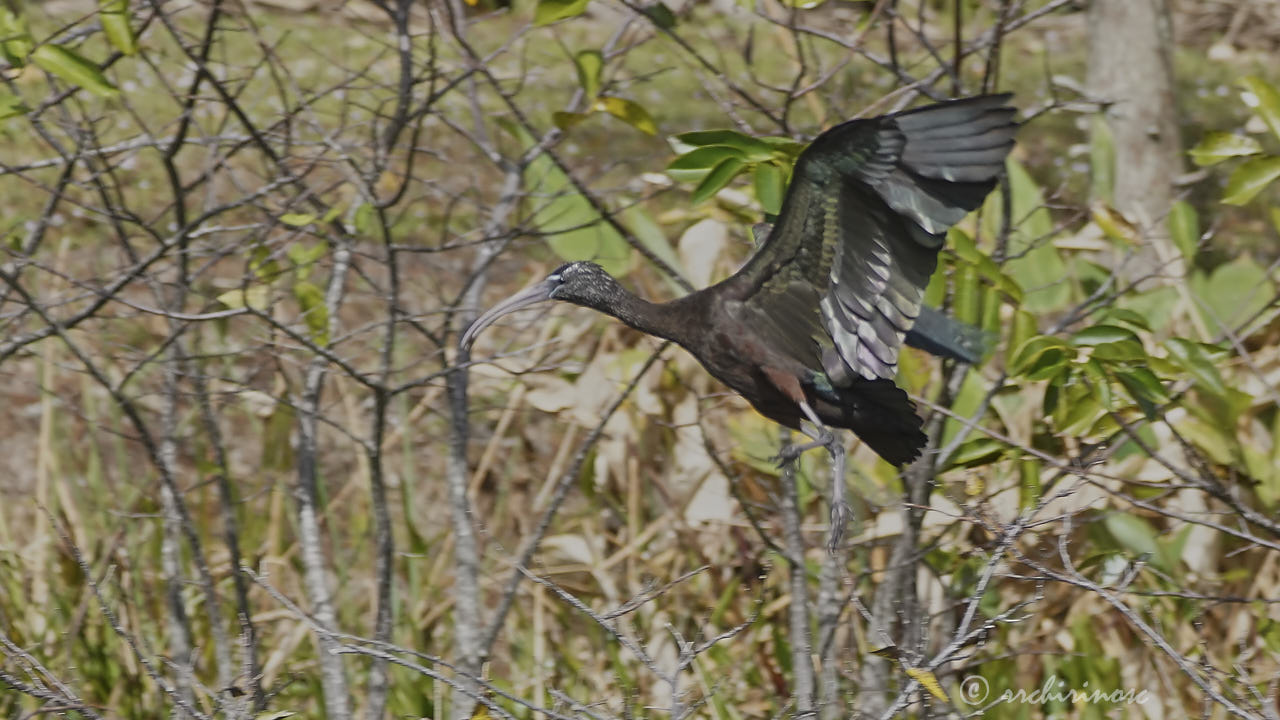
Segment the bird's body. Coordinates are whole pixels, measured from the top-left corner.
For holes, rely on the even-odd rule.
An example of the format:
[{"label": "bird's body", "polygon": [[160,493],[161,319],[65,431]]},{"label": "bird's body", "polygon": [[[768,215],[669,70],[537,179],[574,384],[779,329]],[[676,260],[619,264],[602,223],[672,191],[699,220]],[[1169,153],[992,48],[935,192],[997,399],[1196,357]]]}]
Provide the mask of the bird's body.
[{"label": "bird's body", "polygon": [[899,466],[917,457],[926,439],[908,394],[893,384],[899,348],[921,310],[921,301],[948,229],[981,203],[1000,177],[1016,128],[1006,94],[939,103],[903,113],[843,123],[822,134],[799,156],[778,220],[758,250],[737,273],[710,287],[666,303],[652,303],[632,295],[593,262],[565,264],[541,283],[500,304],[478,319],[461,339],[463,347],[498,316],[540,300],[559,299],[600,310],[639,330],[675,341],[695,356],[712,375],[748,400],[760,413],[784,425],[817,434],[826,426],[850,429],[882,457]]}]

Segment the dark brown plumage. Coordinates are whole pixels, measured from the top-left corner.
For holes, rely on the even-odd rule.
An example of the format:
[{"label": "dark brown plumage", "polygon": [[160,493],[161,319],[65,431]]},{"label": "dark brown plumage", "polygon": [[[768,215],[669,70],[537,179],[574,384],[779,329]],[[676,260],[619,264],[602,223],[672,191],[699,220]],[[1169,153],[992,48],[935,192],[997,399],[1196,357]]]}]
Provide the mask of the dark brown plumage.
[{"label": "dark brown plumage", "polygon": [[464,347],[499,316],[541,300],[563,300],[602,311],[639,330],[675,341],[699,359],[711,374],[747,399],[760,413],[788,427],[802,429],[806,418],[816,426],[809,434],[826,442],[824,425],[850,429],[888,462],[900,465],[915,460],[926,441],[920,419],[906,393],[893,384],[899,348],[921,310],[921,299],[948,229],[981,203],[1001,176],[1016,128],[1008,95],[989,95],[936,104],[892,115],[846,122],[820,134],[798,159],[778,220],[757,252],[736,274],[717,284],[668,303],[655,304],[632,295],[593,262],[573,262],[560,267],[545,280],[493,308],[475,321],[460,340]]}]

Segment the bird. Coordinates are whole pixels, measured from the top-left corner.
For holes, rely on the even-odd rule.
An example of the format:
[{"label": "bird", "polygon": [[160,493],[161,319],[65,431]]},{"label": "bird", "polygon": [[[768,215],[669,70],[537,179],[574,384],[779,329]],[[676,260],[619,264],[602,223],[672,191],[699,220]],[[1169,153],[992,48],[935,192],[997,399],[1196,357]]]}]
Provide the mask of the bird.
[{"label": "bird", "polygon": [[[572,261],[478,316],[459,338],[459,348],[468,352],[478,334],[504,315],[546,300],[564,301],[603,312],[642,332],[673,341],[692,354],[710,374],[747,400],[761,415],[806,435],[811,442],[784,447],[779,458],[786,464],[813,447],[826,447],[832,458],[830,549],[837,548],[847,520],[844,447],[832,429],[847,428],[887,462],[900,467],[917,460],[927,442],[922,420],[908,394],[894,383],[900,347],[905,341],[941,355],[972,361],[972,338],[938,312],[922,308],[923,296],[949,229],[980,205],[1001,179],[1018,128],[1011,94],[999,93],[945,101],[881,116],[848,120],[820,133],[798,156],[775,223],[758,230],[758,248],[739,270],[718,283],[667,302],[653,303],[626,290],[597,263]],[[912,331],[921,319],[928,321],[926,332]]]}]

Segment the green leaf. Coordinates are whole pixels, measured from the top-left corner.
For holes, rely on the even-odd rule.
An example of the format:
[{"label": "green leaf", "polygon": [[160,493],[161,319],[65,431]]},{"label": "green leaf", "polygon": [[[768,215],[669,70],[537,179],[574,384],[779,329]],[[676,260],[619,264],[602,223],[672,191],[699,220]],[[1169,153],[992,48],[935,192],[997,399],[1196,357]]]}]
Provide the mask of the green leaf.
[{"label": "green leaf", "polygon": [[[662,229],[646,209],[641,204],[633,204],[622,211],[620,218],[621,222],[643,246],[671,267],[680,270],[685,270],[677,252]],[[686,290],[672,278],[663,273],[663,277],[675,295],[685,294]]]},{"label": "green leaf", "polygon": [[[1048,240],[1054,229],[1053,219],[1044,203],[1041,190],[1022,165],[1012,158],[1008,158],[1007,165],[1011,199],[1011,216],[1015,224],[1009,240],[1008,256],[1012,259],[1004,264],[1004,269],[1020,287],[1025,289],[1023,303],[1025,309],[1037,313],[1059,309],[1065,306],[1071,297],[1072,287],[1066,265],[1060,253]],[[989,194],[983,209],[984,232],[989,237],[996,237],[999,229],[996,225],[1001,217],[1001,193]]]},{"label": "green leaf", "polygon": [[318,286],[307,281],[299,281],[293,285],[293,292],[300,305],[307,326],[314,341],[322,346],[328,344],[328,331],[329,319],[327,307],[324,303],[324,293]]},{"label": "green leaf", "polygon": [[313,244],[295,243],[290,245],[286,252],[287,255],[292,262],[300,280],[304,280],[308,277],[315,262],[325,255],[327,248],[325,243],[318,242]]},{"label": "green leaf", "polygon": [[948,462],[948,467],[976,467],[991,464],[1000,458],[1007,448],[1003,443],[992,438],[986,437],[981,437],[961,443]]},{"label": "green leaf", "polygon": [[560,111],[555,111],[552,116],[553,122],[557,127],[563,131],[567,131],[587,119],[590,115],[586,113],[580,113]]},{"label": "green leaf", "polygon": [[534,26],[543,26],[564,19],[578,16],[584,12],[590,0],[538,0],[535,11]]},{"label": "green leaf", "polygon": [[[564,260],[591,260],[599,264],[610,274],[619,277],[626,275],[633,265],[634,252],[623,236],[602,218],[588,200],[578,193],[566,175],[546,155],[538,155],[524,171],[524,181],[534,205],[532,223],[544,235],[549,247]],[[531,147],[535,141],[528,133],[518,128],[508,128],[525,147]]]},{"label": "green leaf", "polygon": [[736,149],[742,154],[745,159],[756,161],[763,161],[773,158],[776,148],[768,142],[769,138],[761,139],[755,138],[733,130],[724,130],[697,131],[679,134],[675,138],[677,142],[684,145],[696,147],[723,146]]},{"label": "green leaf", "polygon": [[1197,145],[1187,152],[1198,166],[1211,166],[1231,158],[1255,155],[1261,152],[1262,148],[1258,141],[1249,136],[1226,132],[1210,132]]},{"label": "green leaf", "polygon": [[284,224],[294,227],[303,227],[316,221],[316,216],[313,214],[299,213],[288,213],[280,216],[280,221]]},{"label": "green leaf", "polygon": [[1232,174],[1224,191],[1223,203],[1234,205],[1245,205],[1280,175],[1280,155],[1249,160],[1238,167]]},{"label": "green leaf", "polygon": [[1185,260],[1189,263],[1195,258],[1200,240],[1200,232],[1198,215],[1194,208],[1187,202],[1180,200],[1174,203],[1169,214],[1167,222],[1171,238]]},{"label": "green leaf", "polygon": [[1197,310],[1201,313],[1207,327],[1213,330],[1225,329],[1234,330],[1238,324],[1251,317],[1263,307],[1274,294],[1274,285],[1266,270],[1250,257],[1243,255],[1218,267],[1211,274],[1199,273],[1193,274],[1190,282],[1191,288],[1197,299]]},{"label": "green leaf", "polygon": [[1153,421],[1158,417],[1156,403],[1167,402],[1169,398],[1167,392],[1155,375],[1145,368],[1118,368],[1115,372],[1116,377],[1139,406],[1148,419]]},{"label": "green leaf", "polygon": [[1207,390],[1219,395],[1226,395],[1227,389],[1219,372],[1216,365],[1205,350],[1200,344],[1181,338],[1171,338],[1164,343],[1172,358],[1192,375],[1198,385]]},{"label": "green leaf", "polygon": [[1256,75],[1251,75],[1240,80],[1239,85],[1252,94],[1257,100],[1256,106],[1246,100],[1246,104],[1255,110],[1266,124],[1275,138],[1280,141],[1280,94],[1275,87]]},{"label": "green leaf", "polygon": [[135,55],[138,51],[136,36],[130,24],[129,7],[129,0],[100,0],[99,5],[100,10],[99,19],[105,35],[109,43],[124,55],[129,56]]},{"label": "green leaf", "polygon": [[358,206],[354,212],[353,221],[353,225],[357,233],[361,235],[368,236],[373,235],[374,227],[374,208],[370,203],[366,202]]},{"label": "green leaf", "polygon": [[1122,547],[1128,550],[1135,556],[1145,555],[1154,558],[1160,553],[1157,541],[1157,532],[1145,519],[1119,511],[1108,513],[1104,520],[1104,524],[1108,531]]},{"label": "green leaf", "polygon": [[1099,324],[1083,329],[1072,336],[1073,343],[1078,346],[1093,346],[1125,340],[1132,340],[1140,343],[1136,334],[1131,330],[1119,326],[1106,324]]},{"label": "green leaf", "polygon": [[0,94],[0,120],[4,120],[25,114],[30,111],[29,107],[25,105],[19,97],[5,93]]},{"label": "green leaf", "polygon": [[596,100],[595,108],[608,113],[622,120],[636,129],[648,135],[656,135],[657,127],[653,119],[645,108],[631,100],[615,97],[602,97]]},{"label": "green leaf", "polygon": [[1115,400],[1110,381],[1101,363],[1096,358],[1090,358],[1083,366],[1084,373],[1090,383],[1092,391],[1097,394],[1104,409],[1115,410]]},{"label": "green leaf", "polygon": [[1047,379],[1056,375],[1061,368],[1068,363],[1070,350],[1060,338],[1049,336],[1039,336],[1028,339],[1014,354],[1014,359],[1009,368],[1012,374],[1025,376],[1034,380]]},{"label": "green leaf", "polygon": [[32,52],[35,46],[34,39],[29,31],[25,18],[6,8],[0,8],[0,54],[13,66],[17,68],[24,67],[28,57]]},{"label": "green leaf", "polygon": [[1129,309],[1115,307],[1111,307],[1106,310],[1103,315],[1107,319],[1116,322],[1122,322],[1145,331],[1150,331],[1151,328],[1146,318],[1139,313]]},{"label": "green leaf", "polygon": [[1097,343],[1090,354],[1091,357],[1102,361],[1117,363],[1142,362],[1147,360],[1148,356],[1142,343],[1136,339],[1125,339]]},{"label": "green leaf", "polygon": [[580,85],[589,100],[594,100],[599,93],[602,81],[602,71],[604,63],[603,56],[599,51],[591,50],[584,50],[574,55],[574,61]]},{"label": "green leaf", "polygon": [[644,7],[640,10],[652,21],[654,25],[661,29],[668,30],[672,28],[676,25],[677,20],[675,15],[665,3],[659,1]]},{"label": "green leaf", "polygon": [[785,182],[782,169],[770,162],[764,162],[756,165],[754,171],[754,185],[757,198],[766,214],[777,215],[781,210],[785,188]]},{"label": "green leaf", "polygon": [[702,203],[713,196],[727,185],[739,172],[746,165],[743,161],[733,157],[728,157],[715,166],[695,189],[691,196],[691,204],[696,205]]},{"label": "green leaf", "polygon": [[244,289],[237,289],[217,295],[216,300],[231,309],[237,309],[248,307],[264,313],[270,306],[269,286],[265,285],[255,285]]},{"label": "green leaf", "polygon": [[676,158],[667,168],[667,173],[677,181],[686,182],[700,182],[715,167],[728,158],[734,158],[745,162],[746,156],[738,149],[727,146],[709,146],[695,149]]},{"label": "green leaf", "polygon": [[119,94],[119,90],[105,77],[98,65],[66,47],[59,45],[46,44],[38,47],[31,53],[31,59],[37,66],[71,85],[82,88],[100,97],[111,98]]}]

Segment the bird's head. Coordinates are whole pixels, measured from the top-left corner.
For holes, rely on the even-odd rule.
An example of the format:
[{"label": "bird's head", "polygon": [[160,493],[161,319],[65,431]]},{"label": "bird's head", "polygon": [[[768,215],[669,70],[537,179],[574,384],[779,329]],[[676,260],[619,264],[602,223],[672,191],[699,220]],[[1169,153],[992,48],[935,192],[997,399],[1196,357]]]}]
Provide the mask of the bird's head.
[{"label": "bird's head", "polygon": [[562,265],[541,281],[500,302],[478,317],[467,329],[459,341],[460,348],[469,348],[479,333],[503,316],[537,303],[549,300],[560,300],[597,309],[604,309],[607,305],[611,292],[616,286],[616,281],[600,266],[592,262],[578,261]]}]

